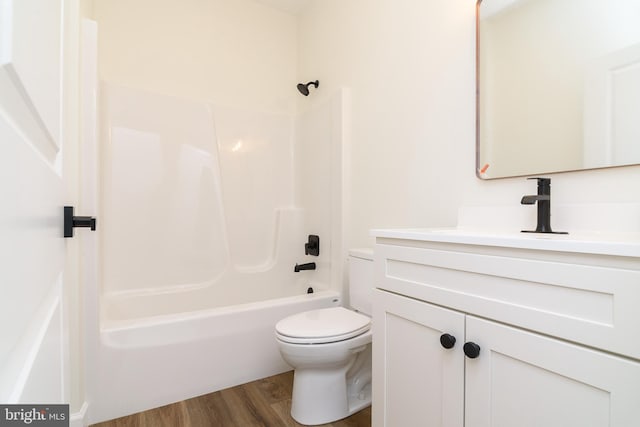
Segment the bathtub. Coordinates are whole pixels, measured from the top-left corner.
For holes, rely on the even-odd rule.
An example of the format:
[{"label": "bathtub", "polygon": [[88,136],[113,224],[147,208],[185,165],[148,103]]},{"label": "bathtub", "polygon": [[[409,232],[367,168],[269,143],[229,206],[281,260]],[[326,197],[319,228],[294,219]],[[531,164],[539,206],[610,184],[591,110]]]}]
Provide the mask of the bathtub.
[{"label": "bathtub", "polygon": [[[178,314],[112,319],[102,319],[97,359],[90,373],[92,383],[100,385],[92,393],[89,423],[95,423],[150,409],[280,373],[291,369],[281,358],[274,336],[275,323],[286,316],[303,311],[341,305],[340,296],[335,290],[319,290],[311,293]],[[136,306],[142,302],[137,295]],[[112,307],[111,314],[119,312]]]}]

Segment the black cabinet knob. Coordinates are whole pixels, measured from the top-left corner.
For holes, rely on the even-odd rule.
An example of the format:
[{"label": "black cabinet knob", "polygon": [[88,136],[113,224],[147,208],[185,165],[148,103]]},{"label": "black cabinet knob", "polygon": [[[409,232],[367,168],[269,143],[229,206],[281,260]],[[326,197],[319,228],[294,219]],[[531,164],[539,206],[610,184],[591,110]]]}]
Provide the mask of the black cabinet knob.
[{"label": "black cabinet knob", "polygon": [[473,342],[468,342],[463,345],[463,350],[466,356],[472,359],[476,358],[479,356],[480,352],[480,346],[477,344]]},{"label": "black cabinet knob", "polygon": [[440,336],[440,342],[442,346],[446,349],[450,349],[454,347],[456,341],[455,337],[449,334],[445,333]]}]

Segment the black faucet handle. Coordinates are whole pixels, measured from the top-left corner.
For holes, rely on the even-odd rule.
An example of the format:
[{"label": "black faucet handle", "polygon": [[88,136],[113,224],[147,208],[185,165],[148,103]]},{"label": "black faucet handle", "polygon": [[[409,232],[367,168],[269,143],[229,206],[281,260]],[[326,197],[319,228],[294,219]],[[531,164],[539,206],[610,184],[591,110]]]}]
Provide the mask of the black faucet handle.
[{"label": "black faucet handle", "polygon": [[533,180],[537,180],[538,184],[538,195],[550,195],[551,182],[551,178],[537,177],[530,177],[526,179]]},{"label": "black faucet handle", "polygon": [[315,235],[309,235],[308,237],[308,241],[305,245],[305,255],[319,256],[320,247],[319,236]]}]

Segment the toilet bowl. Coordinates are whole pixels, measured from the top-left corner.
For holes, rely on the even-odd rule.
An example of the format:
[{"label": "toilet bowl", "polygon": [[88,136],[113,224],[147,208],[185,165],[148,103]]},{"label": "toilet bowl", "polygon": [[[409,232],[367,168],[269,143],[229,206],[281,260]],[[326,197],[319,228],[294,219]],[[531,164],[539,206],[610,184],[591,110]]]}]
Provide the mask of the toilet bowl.
[{"label": "toilet bowl", "polygon": [[[291,413],[292,417],[298,422],[305,425],[315,425],[327,423],[344,418],[370,405],[371,401],[371,319],[368,315],[342,307],[334,307],[295,314],[279,321],[276,326],[276,339],[283,359],[295,369]],[[351,250],[350,255],[350,291],[352,307],[367,310],[366,314],[370,315],[372,284],[372,250]]]}]

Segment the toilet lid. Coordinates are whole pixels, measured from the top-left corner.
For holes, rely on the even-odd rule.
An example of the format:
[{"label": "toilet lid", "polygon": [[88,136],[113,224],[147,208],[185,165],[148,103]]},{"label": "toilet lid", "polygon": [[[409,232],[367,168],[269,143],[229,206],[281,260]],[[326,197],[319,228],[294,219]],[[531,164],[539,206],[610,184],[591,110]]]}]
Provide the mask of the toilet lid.
[{"label": "toilet lid", "polygon": [[289,343],[312,344],[335,342],[345,340],[362,334],[370,329],[371,319],[366,316],[341,307],[328,308],[308,311],[287,317],[276,324],[276,332],[279,339]]}]

